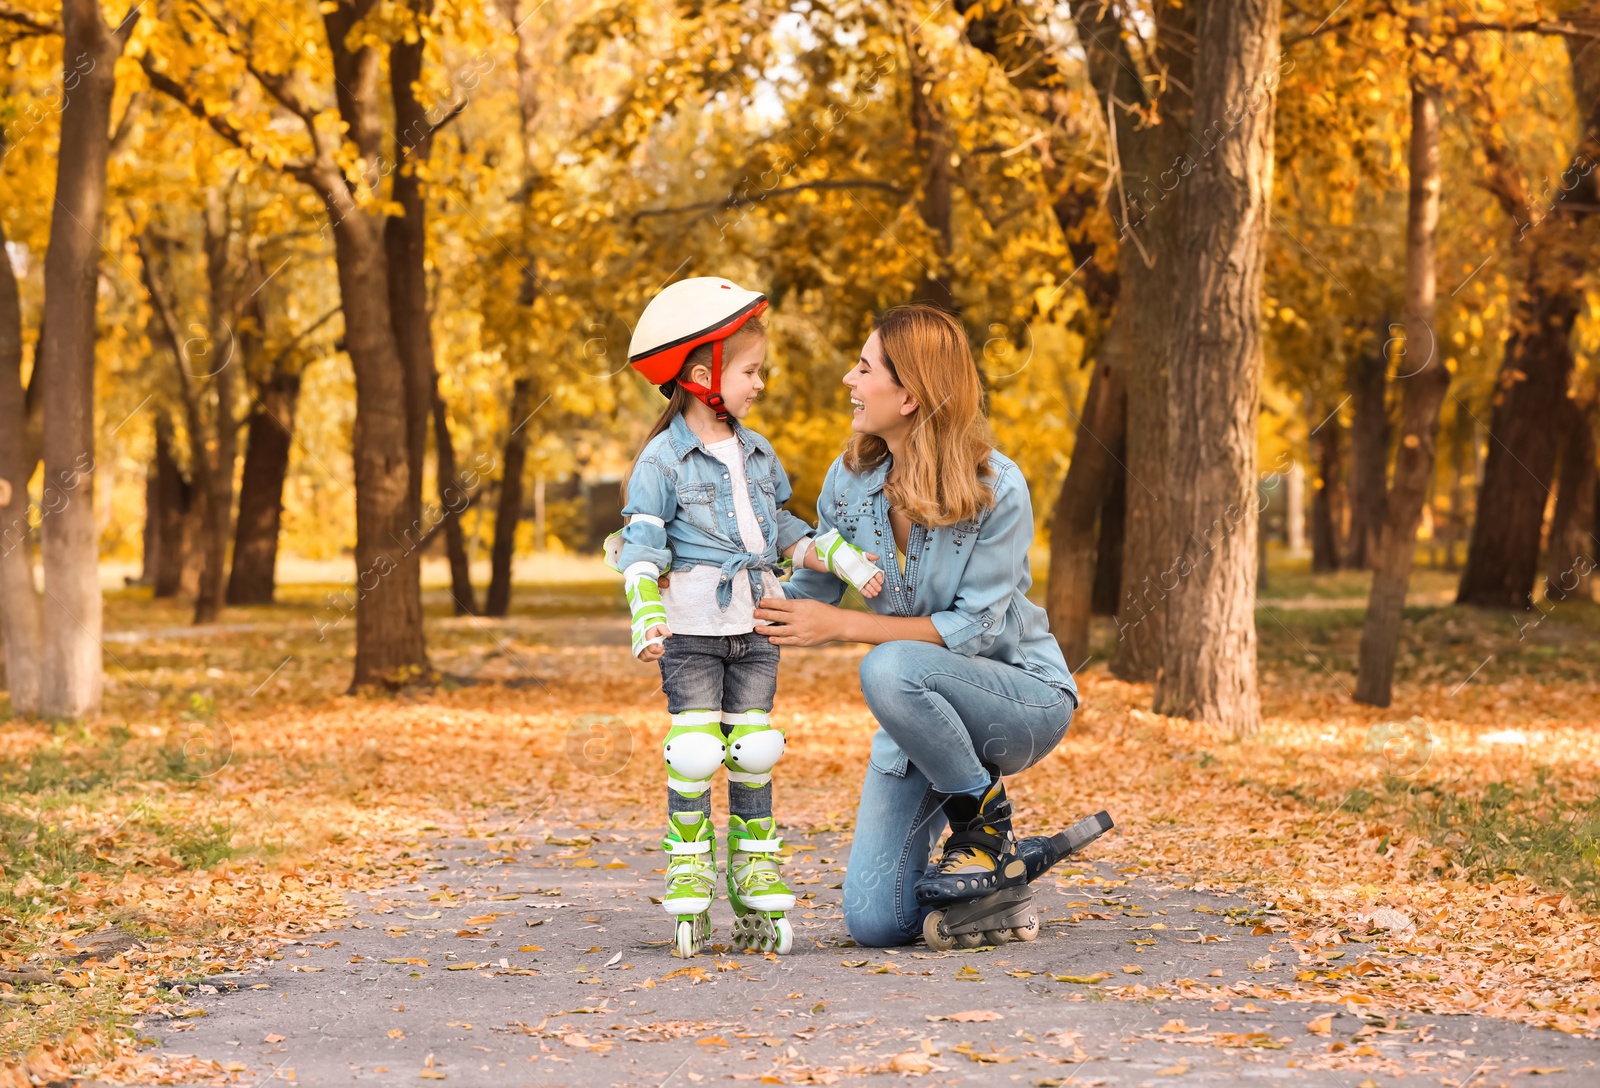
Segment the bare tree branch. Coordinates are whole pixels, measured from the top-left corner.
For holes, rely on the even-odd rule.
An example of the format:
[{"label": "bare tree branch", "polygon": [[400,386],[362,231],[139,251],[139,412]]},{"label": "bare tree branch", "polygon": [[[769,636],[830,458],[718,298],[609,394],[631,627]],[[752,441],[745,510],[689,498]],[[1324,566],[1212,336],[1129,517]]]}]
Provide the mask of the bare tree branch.
[{"label": "bare tree branch", "polygon": [[303,329],[292,338],[277,354],[270,365],[270,369],[275,370],[303,340],[342,311],[342,306],[334,306],[314,322]]},{"label": "bare tree branch", "polygon": [[[260,161],[270,164],[270,160],[248,134],[239,129],[223,117],[210,114],[197,97],[191,97],[187,89],[170,76],[155,67],[155,58],[147,52],[139,61],[152,87],[166,95],[211,127],[213,131],[233,145],[250,153]],[[316,188],[313,164],[303,161],[283,163],[279,168],[286,174]]]},{"label": "bare tree branch", "polygon": [[276,101],[305,124],[315,149],[321,150],[320,136],[315,125],[316,111],[300,99],[289,86],[285,75],[264,72],[256,63],[253,53],[235,49],[232,43],[235,36],[240,33],[238,27],[225,24],[219,16],[203,4],[196,4],[200,11],[224,37],[228,50],[242,62],[247,70]]},{"label": "bare tree branch", "polygon": [[687,205],[666,208],[644,209],[634,212],[631,218],[636,220],[641,218],[683,214],[709,210],[728,210],[742,206],[754,206],[768,199],[787,196],[806,191],[864,189],[878,189],[897,196],[905,196],[904,190],[889,182],[867,179],[833,179],[799,183],[782,189],[764,192],[754,196],[732,194],[720,200],[705,201]]},{"label": "bare tree branch", "polygon": [[25,32],[18,37],[49,35],[60,35],[63,31],[60,23],[47,21],[25,12],[16,11],[7,7],[0,7],[0,21],[23,27]]},{"label": "bare tree branch", "polygon": [[112,134],[110,144],[110,156],[115,157],[125,150],[133,130],[133,121],[145,108],[149,100],[149,93],[142,88],[133,92],[128,101],[123,114]]}]

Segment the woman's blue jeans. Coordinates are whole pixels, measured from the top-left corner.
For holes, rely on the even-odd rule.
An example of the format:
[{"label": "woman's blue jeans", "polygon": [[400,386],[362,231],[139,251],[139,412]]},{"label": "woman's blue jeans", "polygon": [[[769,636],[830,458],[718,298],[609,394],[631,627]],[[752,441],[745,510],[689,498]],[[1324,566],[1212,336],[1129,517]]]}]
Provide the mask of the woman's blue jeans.
[{"label": "woman's blue jeans", "polygon": [[1015,774],[1039,761],[1062,740],[1077,705],[1073,696],[1020,668],[981,657],[969,658],[932,643],[896,640],[872,648],[860,665],[861,688],[878,725],[864,782],[843,891],[843,913],[852,938],[862,946],[904,945],[920,933],[923,913],[914,900],[914,884],[925,872],[932,850],[946,824],[941,808],[942,794],[973,792],[989,785],[991,768],[1003,775]]}]

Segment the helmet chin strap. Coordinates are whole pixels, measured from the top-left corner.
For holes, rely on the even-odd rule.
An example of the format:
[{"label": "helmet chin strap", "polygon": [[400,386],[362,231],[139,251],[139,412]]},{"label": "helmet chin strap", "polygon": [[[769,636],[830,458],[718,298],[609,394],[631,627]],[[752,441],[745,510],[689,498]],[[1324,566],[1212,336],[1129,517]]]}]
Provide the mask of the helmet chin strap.
[{"label": "helmet chin strap", "polygon": [[709,389],[694,382],[680,380],[678,384],[715,412],[718,420],[725,423],[731,421],[731,416],[726,407],[720,390],[722,370],[723,340],[718,340],[713,343],[713,360],[711,368],[711,381]]}]

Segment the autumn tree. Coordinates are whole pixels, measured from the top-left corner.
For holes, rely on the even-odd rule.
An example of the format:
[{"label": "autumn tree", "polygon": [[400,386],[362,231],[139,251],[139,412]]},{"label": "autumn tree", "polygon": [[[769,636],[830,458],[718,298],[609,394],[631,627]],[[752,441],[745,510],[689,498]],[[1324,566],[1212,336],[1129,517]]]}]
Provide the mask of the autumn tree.
[{"label": "autumn tree", "polygon": [[[397,196],[421,225],[420,191],[411,193],[429,136],[453,113],[429,117],[407,82],[398,95],[400,120],[384,115],[381,92],[385,48],[400,42],[400,54],[390,56],[391,80],[415,74],[420,61],[407,48],[429,33],[431,7],[408,6],[399,26],[387,26],[374,0],[347,0],[321,8],[322,37],[331,62],[332,97],[343,131],[327,123],[307,84],[312,78],[298,59],[301,37],[285,24],[242,23],[197,3],[142,61],[151,84],[205,122],[224,140],[309,187],[321,199],[333,241],[347,349],[356,375],[357,422],[354,431],[357,531],[354,600],[357,642],[353,687],[403,684],[429,672],[422,631],[419,546],[425,534],[421,506],[421,452],[431,408],[430,348],[416,322],[418,253],[410,226],[391,230],[383,201],[385,179],[399,170]],[[300,141],[285,141],[269,131],[244,127],[208,106],[207,92],[236,78],[245,72],[271,97],[281,115],[298,121],[304,133]],[[232,59],[226,64],[212,64],[213,55]]]},{"label": "autumn tree", "polygon": [[10,554],[0,564],[0,610],[4,610],[8,674],[15,668],[22,679],[19,709],[51,717],[76,718],[97,714],[103,692],[98,540],[94,518],[96,318],[108,161],[114,136],[111,125],[116,65],[140,17],[137,5],[112,26],[95,0],[64,0],[59,25],[43,17],[11,12],[5,22],[33,35],[60,35],[62,82],[53,212],[44,270],[45,300],[29,395],[37,385],[40,408],[39,451],[45,468],[40,533],[44,596],[34,588],[26,509],[35,456],[27,445],[28,411],[20,380],[20,319],[12,321],[15,278],[8,256],[0,282],[0,431],[9,432],[0,449],[0,500],[7,516],[3,548]]},{"label": "autumn tree", "polygon": [[1487,162],[1486,184],[1511,222],[1511,250],[1517,265],[1518,293],[1493,400],[1488,449],[1469,549],[1458,592],[1457,603],[1524,610],[1532,607],[1545,511],[1551,491],[1573,367],[1572,328],[1582,306],[1582,278],[1591,264],[1594,242],[1593,214],[1600,201],[1594,169],[1600,158],[1600,61],[1597,56],[1600,11],[1585,4],[1564,25],[1542,28],[1542,32],[1561,32],[1568,52],[1571,88],[1578,115],[1577,137],[1564,170],[1531,185],[1511,148],[1500,117],[1501,109],[1486,95],[1481,78],[1473,81],[1472,119]]},{"label": "autumn tree", "polygon": [[1109,4],[1080,5],[1074,10],[1091,77],[1115,132],[1115,155],[1125,181],[1114,205],[1120,229],[1117,309],[1108,335],[1129,362],[1126,542],[1116,672],[1127,677],[1156,680],[1156,709],[1209,720],[1242,733],[1257,729],[1253,601],[1256,562],[1255,415],[1259,392],[1262,226],[1271,192],[1272,102],[1278,76],[1276,3],[1239,6],[1157,4],[1151,31],[1141,35]]}]

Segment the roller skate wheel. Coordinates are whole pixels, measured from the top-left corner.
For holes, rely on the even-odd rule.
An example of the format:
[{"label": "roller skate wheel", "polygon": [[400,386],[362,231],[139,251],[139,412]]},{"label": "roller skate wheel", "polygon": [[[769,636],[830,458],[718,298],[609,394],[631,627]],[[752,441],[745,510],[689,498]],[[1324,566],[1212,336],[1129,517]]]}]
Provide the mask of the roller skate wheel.
[{"label": "roller skate wheel", "polygon": [[935,910],[925,916],[922,931],[925,942],[932,949],[936,951],[947,951],[955,947],[955,940],[944,928],[943,923],[945,916],[945,912]]},{"label": "roller skate wheel", "polygon": [[997,929],[999,930],[984,931],[983,936],[986,943],[994,945],[999,945],[1007,942],[1011,939],[1011,930],[1007,929]]},{"label": "roller skate wheel", "polygon": [[1035,940],[1040,932],[1041,928],[1037,913],[1029,916],[1025,925],[1013,928],[1013,933],[1016,940],[1025,942]]},{"label": "roller skate wheel", "polygon": [[683,919],[678,922],[676,928],[676,954],[681,958],[691,958],[697,953],[696,931],[697,927],[695,919]]},{"label": "roller skate wheel", "polygon": [[955,936],[955,940],[959,943],[961,947],[969,949],[979,947],[985,943],[985,939],[984,934],[980,933],[960,933]]},{"label": "roller skate wheel", "polygon": [[776,939],[774,947],[770,949],[780,955],[787,955],[791,951],[793,942],[793,933],[791,923],[785,918],[780,918],[773,921]]}]

